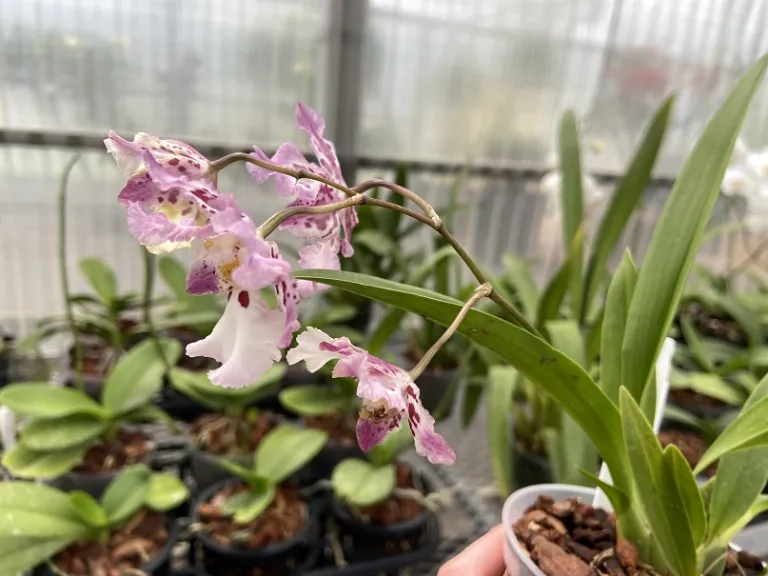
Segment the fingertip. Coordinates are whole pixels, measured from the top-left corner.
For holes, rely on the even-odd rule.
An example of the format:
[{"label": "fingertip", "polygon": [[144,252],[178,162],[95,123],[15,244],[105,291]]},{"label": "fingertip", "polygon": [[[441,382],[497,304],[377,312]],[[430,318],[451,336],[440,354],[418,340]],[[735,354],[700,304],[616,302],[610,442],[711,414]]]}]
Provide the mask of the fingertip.
[{"label": "fingertip", "polygon": [[441,567],[437,576],[502,576],[505,572],[503,556],[503,548],[505,536],[503,525],[497,525],[480,538],[468,546],[456,556]]}]

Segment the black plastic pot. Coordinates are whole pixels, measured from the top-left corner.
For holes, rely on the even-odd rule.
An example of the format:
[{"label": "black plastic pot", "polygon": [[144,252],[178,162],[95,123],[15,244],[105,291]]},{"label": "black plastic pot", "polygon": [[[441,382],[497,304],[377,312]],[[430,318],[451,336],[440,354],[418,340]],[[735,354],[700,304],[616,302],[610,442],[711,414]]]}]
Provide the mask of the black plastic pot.
[{"label": "black plastic pot", "polygon": [[[93,473],[87,472],[71,471],[52,479],[48,483],[60,490],[67,492],[78,490],[84,491],[93,497],[98,500],[110,482],[123,471],[123,468],[102,472]],[[154,450],[154,446],[150,441],[150,450],[141,462],[153,468],[153,460],[155,456]]]},{"label": "black plastic pot", "polygon": [[[168,523],[168,538],[164,545],[159,550],[158,554],[142,566],[140,570],[150,576],[169,576],[174,574],[171,567],[172,556],[171,556],[172,550],[178,539],[181,531],[179,524],[174,520],[169,518]],[[34,569],[33,576],[62,576],[53,572],[48,564],[43,564]]]},{"label": "black plastic pot", "polygon": [[531,485],[553,483],[553,473],[550,461],[546,456],[538,453],[530,452],[524,452],[513,449],[513,468],[515,485],[517,489],[523,488]]},{"label": "black plastic pot", "polygon": [[10,383],[12,378],[12,371],[14,355],[14,351],[13,348],[15,340],[13,336],[6,334],[2,335],[2,344],[0,344],[0,388]]},{"label": "black plastic pot", "polygon": [[[351,546],[345,547],[345,558],[351,562],[361,562],[380,557],[392,555],[392,550],[396,550],[399,543],[407,542],[411,549],[415,547],[427,529],[428,524],[435,514],[427,510],[415,518],[401,523],[386,525],[377,525],[366,523],[357,518],[345,503],[335,500],[332,505],[333,517],[340,530],[342,537],[349,540]],[[425,476],[417,476],[426,493],[433,492],[435,488]]]},{"label": "black plastic pot", "polygon": [[[196,532],[193,539],[198,543],[202,557],[201,564],[205,570],[212,570],[211,566],[224,565],[232,570],[227,572],[227,576],[245,568],[259,568],[266,574],[284,575],[290,574],[300,566],[307,568],[306,561],[316,547],[321,536],[321,527],[320,520],[324,506],[322,497],[317,496],[310,499],[307,503],[307,514],[305,526],[298,534],[284,541],[256,550],[246,550],[224,546],[214,541],[203,531]],[[198,509],[200,505],[207,502],[230,483],[240,483],[240,480],[228,480],[214,485],[201,492],[192,504],[190,514],[194,523],[199,521]]]},{"label": "black plastic pot", "polygon": [[309,467],[311,475],[316,479],[329,478],[337,464],[343,460],[349,458],[353,458],[364,459],[365,455],[357,443],[347,445],[330,438],[319,453],[310,463]]},{"label": "black plastic pot", "polygon": [[159,407],[169,414],[173,419],[187,423],[191,423],[199,417],[207,413],[211,412],[211,410],[199,403],[174,389],[166,382],[159,395],[155,403]]},{"label": "black plastic pot", "polygon": [[[457,373],[456,369],[443,370],[439,371],[428,368],[415,380],[420,390],[420,395],[422,403],[427,410],[434,415],[436,409],[440,406],[443,399],[449,391],[452,383]],[[446,399],[447,406],[442,410],[440,421],[450,416],[454,402],[454,397]]]}]

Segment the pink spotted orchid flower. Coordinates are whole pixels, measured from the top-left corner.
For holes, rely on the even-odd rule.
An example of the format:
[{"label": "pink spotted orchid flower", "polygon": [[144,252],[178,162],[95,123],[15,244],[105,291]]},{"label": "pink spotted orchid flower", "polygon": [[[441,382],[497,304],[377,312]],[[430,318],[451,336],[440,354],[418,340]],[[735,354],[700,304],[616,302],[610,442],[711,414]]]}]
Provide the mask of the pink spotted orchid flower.
[{"label": "pink spotted orchid flower", "polygon": [[332,338],[317,328],[310,327],[297,337],[297,345],[287,353],[287,362],[292,365],[304,360],[309,372],[316,372],[329,361],[338,360],[333,372],[334,377],[355,377],[358,381],[357,395],[363,400],[363,407],[357,423],[356,432],[360,447],[366,452],[379,443],[391,432],[400,428],[403,418],[407,419],[408,425],[413,435],[417,453],[425,457],[433,464],[454,464],[456,455],[443,436],[434,431],[435,421],[421,403],[419,389],[406,371],[381,359],[354,345],[346,338]]},{"label": "pink spotted orchid flower", "polygon": [[[209,379],[216,385],[235,388],[248,385],[265,373],[282,355],[281,350],[290,346],[293,334],[298,328],[298,286],[291,276],[291,266],[281,258],[277,245],[260,237],[252,220],[240,209],[232,195],[219,193],[210,179],[206,178],[207,160],[190,147],[180,142],[162,140],[142,132],[130,143],[111,132],[105,144],[129,178],[118,199],[127,206],[129,231],[152,252],[168,251],[191,244],[196,238],[202,245],[196,261],[191,268],[187,280],[187,291],[192,294],[226,293],[228,298],[224,313],[209,336],[186,347],[188,356],[207,356],[221,362],[221,366],[209,372]],[[269,286],[276,291],[277,308],[270,308],[260,292]]]},{"label": "pink spotted orchid flower", "polygon": [[129,232],[153,253],[167,252],[190,244],[193,239],[208,236],[211,230],[204,225],[208,223],[208,213],[216,213],[219,195],[209,177],[210,165],[207,159],[190,145],[174,140],[164,140],[146,133],[138,133],[131,143],[110,130],[109,137],[104,141],[107,149],[114,157],[119,168],[128,179],[117,200],[127,208]]},{"label": "pink spotted orchid flower", "polygon": [[[298,239],[314,241],[299,250],[299,267],[313,269],[340,269],[339,254],[349,258],[354,252],[349,236],[358,222],[355,208],[351,207],[330,214],[294,216],[281,223],[280,229],[285,230]],[[325,123],[310,107],[299,103],[296,112],[297,125],[309,135],[310,144],[319,164],[310,163],[293,143],[282,144],[271,159],[257,146],[252,156],[294,169],[300,169],[346,186],[333,143],[324,137]],[[262,182],[271,177],[275,182],[278,193],[287,197],[295,197],[287,206],[320,206],[346,199],[345,194],[330,185],[309,179],[297,180],[290,176],[248,164],[248,171],[257,182]],[[299,290],[302,298],[326,287],[309,281],[299,281]]]}]

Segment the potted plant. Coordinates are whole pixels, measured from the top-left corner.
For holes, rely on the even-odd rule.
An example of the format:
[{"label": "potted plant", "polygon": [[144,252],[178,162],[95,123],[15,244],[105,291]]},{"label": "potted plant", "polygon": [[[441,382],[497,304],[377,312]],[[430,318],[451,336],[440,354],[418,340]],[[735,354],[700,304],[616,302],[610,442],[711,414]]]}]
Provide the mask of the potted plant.
[{"label": "potted plant", "polygon": [[94,574],[116,575],[136,570],[155,575],[170,574],[170,554],[176,536],[173,522],[166,513],[182,504],[189,496],[186,487],[175,476],[164,473],[153,473],[145,466],[135,466],[126,469],[110,483],[99,501],[82,491],[63,492],[50,486],[22,481],[8,481],[0,483],[0,499],[4,521],[0,523],[0,573],[12,575],[34,568],[37,574],[46,575],[90,576]]},{"label": "potted plant", "polygon": [[425,531],[429,528],[436,504],[429,497],[435,492],[427,477],[406,464],[397,460],[398,455],[410,445],[410,435],[407,429],[403,428],[372,449],[365,458],[347,458],[337,464],[331,476],[331,484],[333,491],[333,518],[340,530],[339,535],[344,560],[352,563],[379,557],[406,553],[416,548]]},{"label": "potted plant", "polygon": [[189,462],[191,472],[198,489],[204,489],[228,477],[217,462],[222,456],[238,461],[246,460],[270,431],[278,425],[276,414],[253,407],[257,402],[274,391],[285,371],[285,364],[276,364],[256,382],[247,387],[231,389],[217,387],[211,384],[206,374],[175,368],[170,372],[170,382],[174,389],[205,407],[208,411],[191,422],[188,428],[188,437],[190,445]]},{"label": "potted plant", "polygon": [[290,387],[280,392],[279,399],[283,407],[291,413],[298,415],[305,426],[321,430],[327,434],[328,440],[320,453],[312,464],[314,473],[319,477],[328,477],[338,463],[345,458],[362,456],[355,434],[355,427],[359,405],[356,394],[357,383],[348,378],[329,379],[327,384],[313,384]]},{"label": "potted plant", "polygon": [[236,478],[218,483],[201,492],[193,504],[190,513],[196,528],[195,537],[201,546],[203,568],[214,576],[229,574],[245,568],[257,568],[283,574],[301,562],[318,539],[320,527],[321,500],[304,496],[298,484],[290,478],[308,464],[322,448],[327,436],[321,431],[280,425],[271,431],[258,446],[253,456],[253,464],[247,467],[223,458],[220,463]]},{"label": "potted plant", "polygon": [[54,479],[62,488],[81,489],[95,496],[99,495],[121,468],[136,463],[146,461],[152,450],[151,442],[139,431],[130,429],[130,423],[159,420],[169,421],[168,416],[151,403],[161,386],[167,362],[174,363],[180,354],[180,344],[171,340],[156,341],[145,340],[120,358],[102,388],[100,401],[95,401],[83,392],[46,383],[18,383],[7,386],[0,393],[0,404],[27,421],[20,423],[18,442],[4,454],[2,464],[14,475],[23,478]]},{"label": "potted plant", "polygon": [[[685,164],[667,200],[639,273],[628,254],[622,261],[608,288],[599,347],[601,386],[578,363],[537,335],[521,318],[517,326],[442,295],[389,281],[331,271],[301,271],[298,278],[331,284],[397,306],[451,326],[475,342],[489,348],[552,397],[592,441],[610,473],[610,484],[584,469],[583,474],[600,487],[612,503],[618,535],[614,551],[589,561],[616,560],[615,554],[628,555],[655,572],[683,576],[722,573],[731,537],[766,505],[760,495],[768,477],[768,435],[764,434],[768,402],[768,378],[755,389],[737,418],[723,432],[692,471],[679,450],[672,446],[662,449],[651,425],[656,411],[656,386],[652,376],[656,360],[670,326],[719,191],[720,183],[749,104],[763,78],[768,62],[768,55],[749,70],[710,121]],[[512,527],[541,494],[561,499],[575,495],[590,497],[595,492],[564,485],[544,485],[518,491],[507,500],[503,518],[509,541],[505,549],[510,573],[544,573],[530,558]],[[531,547],[543,546],[545,551],[533,557],[547,557],[565,574],[579,574],[580,567],[542,542],[536,533],[530,541]],[[694,475],[724,457],[714,480],[700,489]],[[608,521],[608,512],[589,512],[584,504],[577,504],[576,512],[598,517],[597,529]],[[544,525],[563,536],[562,525],[543,517]],[[567,501],[554,506],[570,509],[575,505]]]},{"label": "potted plant", "polygon": [[[607,264],[633,213],[640,204],[664,138],[671,108],[671,100],[667,99],[656,111],[639,143],[624,175],[619,181],[602,216],[592,241],[588,245],[585,229],[588,212],[587,184],[589,180],[582,172],[578,131],[575,115],[567,111],[562,117],[558,133],[559,170],[554,174],[562,208],[558,211],[562,226],[564,262],[544,286],[538,287],[530,264],[510,253],[504,256],[504,271],[492,280],[493,287],[517,307],[550,344],[564,351],[585,370],[602,379],[600,347],[604,324],[604,309],[599,295],[604,291]],[[469,348],[467,362],[469,372],[464,397],[468,405],[461,407],[465,422],[470,424],[483,395],[494,394],[485,401],[488,422],[494,422],[495,438],[492,449],[511,453],[510,457],[497,455],[496,484],[502,493],[510,493],[513,487],[555,480],[560,482],[581,483],[585,480],[573,471],[578,467],[594,470],[597,464],[597,455],[591,441],[549,396],[522,372],[508,370],[503,359],[479,348]],[[489,303],[485,309],[491,314],[509,317],[500,307]],[[544,187],[554,178],[551,172],[542,182]],[[583,262],[588,248],[590,252],[586,269]],[[506,431],[511,420],[512,434]]]}]

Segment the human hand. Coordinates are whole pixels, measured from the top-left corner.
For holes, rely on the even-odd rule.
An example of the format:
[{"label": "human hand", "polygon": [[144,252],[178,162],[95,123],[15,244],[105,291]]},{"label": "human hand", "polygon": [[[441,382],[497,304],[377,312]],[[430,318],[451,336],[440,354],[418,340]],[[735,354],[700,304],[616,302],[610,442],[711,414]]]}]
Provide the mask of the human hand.
[{"label": "human hand", "polygon": [[502,525],[498,525],[483,536],[471,544],[455,557],[442,566],[437,576],[502,576],[506,574],[503,556],[503,547],[505,543],[505,533]]}]

